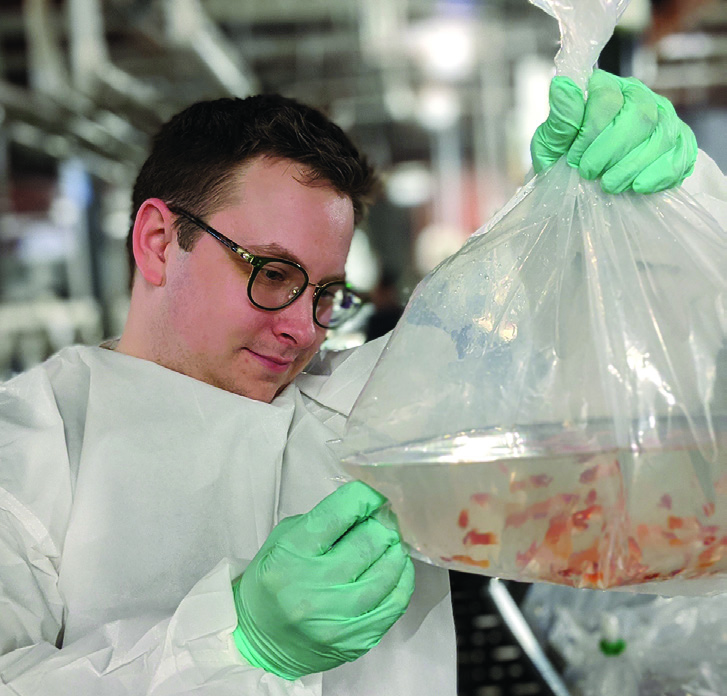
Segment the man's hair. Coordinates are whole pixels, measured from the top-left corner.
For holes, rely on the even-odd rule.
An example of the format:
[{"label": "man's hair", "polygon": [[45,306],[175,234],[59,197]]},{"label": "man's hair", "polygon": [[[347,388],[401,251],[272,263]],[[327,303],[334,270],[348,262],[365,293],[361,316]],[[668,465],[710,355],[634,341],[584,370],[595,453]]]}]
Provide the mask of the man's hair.
[{"label": "man's hair", "polygon": [[[133,254],[132,235],[136,215],[145,200],[155,197],[172,206],[183,208],[204,219],[225,205],[238,179],[242,165],[260,156],[288,159],[303,165],[303,184],[323,183],[351,199],[356,224],[363,219],[377,185],[373,169],[344,132],[321,112],[292,99],[273,94],[238,98],[226,98],[195,103],[178,113],[162,126],[154,138],[150,154],[141,168],[133,188],[131,227],[126,241],[132,278],[135,265]],[[178,242],[182,249],[191,250],[202,232],[186,219],[177,221]]]}]

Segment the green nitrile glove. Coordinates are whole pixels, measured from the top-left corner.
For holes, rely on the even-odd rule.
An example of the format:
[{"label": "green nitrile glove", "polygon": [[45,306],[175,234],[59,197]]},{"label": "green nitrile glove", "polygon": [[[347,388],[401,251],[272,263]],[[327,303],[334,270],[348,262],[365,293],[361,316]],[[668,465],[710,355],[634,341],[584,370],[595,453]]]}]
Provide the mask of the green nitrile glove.
[{"label": "green nitrile glove", "polygon": [[371,517],[387,500],[378,493],[361,482],[350,482],[329,495],[308,513],[285,519],[275,528],[233,589],[239,624],[233,635],[238,649],[251,664],[288,679],[326,670],[356,659],[375,646],[406,609],[414,588],[414,568],[397,532]]},{"label": "green nitrile glove", "polygon": [[571,78],[561,76],[557,76],[552,79],[549,90],[550,113],[547,119],[537,128],[531,142],[530,147],[534,170],[537,174],[550,167],[559,159],[566,154],[577,136],[582,123],[585,111],[585,101],[583,93]]},{"label": "green nitrile glove", "polygon": [[[655,93],[635,78],[621,78],[601,70],[594,70],[588,85],[588,98],[584,106],[581,92],[571,80],[561,77],[553,78],[550,91],[551,111],[548,118],[537,130],[531,142],[531,151],[535,173],[547,168],[562,155],[567,154],[567,164],[577,168],[584,178],[592,180],[600,178],[603,190],[609,193],[618,193],[631,189],[638,193],[652,193],[679,185],[693,170],[697,154],[697,144],[693,132],[677,115],[670,101]],[[579,128],[575,128],[579,113],[583,114]]]}]

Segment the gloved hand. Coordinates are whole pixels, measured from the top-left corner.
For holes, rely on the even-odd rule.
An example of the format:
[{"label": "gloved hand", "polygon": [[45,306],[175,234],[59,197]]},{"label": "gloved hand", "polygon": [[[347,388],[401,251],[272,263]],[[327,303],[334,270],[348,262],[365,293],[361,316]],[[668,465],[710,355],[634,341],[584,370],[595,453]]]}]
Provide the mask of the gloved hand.
[{"label": "gloved hand", "polygon": [[696,138],[690,128],[679,119],[670,101],[656,94],[636,79],[618,77],[602,70],[594,70],[588,84],[588,100],[584,102],[583,93],[570,78],[557,76],[552,80],[550,88],[550,113],[547,120],[538,127],[531,142],[531,152],[535,173],[543,171],[566,153],[568,165],[578,168],[582,177],[591,180],[601,177],[601,187],[608,193],[618,193],[631,189],[638,193],[652,193],[679,185],[693,170],[697,154]]},{"label": "gloved hand", "polygon": [[239,624],[233,635],[238,649],[251,664],[288,679],[326,670],[356,659],[375,646],[406,609],[414,588],[414,568],[397,532],[386,527],[371,516],[387,499],[359,481],[346,484],[324,499],[308,513],[284,519],[274,529],[233,589]]}]

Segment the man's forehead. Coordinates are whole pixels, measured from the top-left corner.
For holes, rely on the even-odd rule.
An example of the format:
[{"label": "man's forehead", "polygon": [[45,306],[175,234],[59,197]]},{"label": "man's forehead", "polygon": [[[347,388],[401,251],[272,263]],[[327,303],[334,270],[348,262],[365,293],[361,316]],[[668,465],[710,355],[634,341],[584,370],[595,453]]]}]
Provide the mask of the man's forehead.
[{"label": "man's forehead", "polygon": [[[353,205],[350,198],[340,193],[326,179],[300,179],[307,174],[305,166],[290,159],[260,156],[240,166],[234,176],[234,185],[228,191],[225,203],[213,214],[221,232],[248,251],[258,256],[280,258],[298,263],[316,276],[317,282],[342,279],[345,275],[346,258],[353,233]],[[304,188],[326,189],[336,195],[328,195],[297,198],[297,184]],[[316,274],[314,260],[325,261],[326,268],[319,268]],[[287,189],[292,180],[298,183]],[[289,208],[286,204],[288,200],[294,201]],[[275,185],[279,179],[282,185]]]},{"label": "man's forehead", "polygon": [[239,166],[231,177],[232,190],[230,194],[244,197],[244,189],[249,182],[255,181],[255,177],[265,170],[283,178],[291,179],[305,187],[329,189],[350,200],[350,196],[341,193],[331,181],[306,164],[288,158],[267,154],[261,154],[250,159]]}]

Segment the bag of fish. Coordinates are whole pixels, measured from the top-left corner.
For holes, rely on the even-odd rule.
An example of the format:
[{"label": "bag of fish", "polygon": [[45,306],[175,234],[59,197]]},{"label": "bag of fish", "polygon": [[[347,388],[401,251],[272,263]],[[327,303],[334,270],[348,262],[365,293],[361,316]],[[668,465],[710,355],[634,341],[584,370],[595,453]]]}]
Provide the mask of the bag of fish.
[{"label": "bag of fish", "polygon": [[[698,594],[720,591],[727,574],[727,234],[710,214],[682,189],[647,195],[608,195],[561,160],[523,186],[497,216],[419,283],[352,412],[342,440],[334,445],[347,472],[386,494],[414,556],[448,568],[525,581],[543,581],[580,587],[625,589],[662,594]],[[555,68],[583,87],[627,3],[623,0],[531,0],[560,21],[561,45]]]}]

